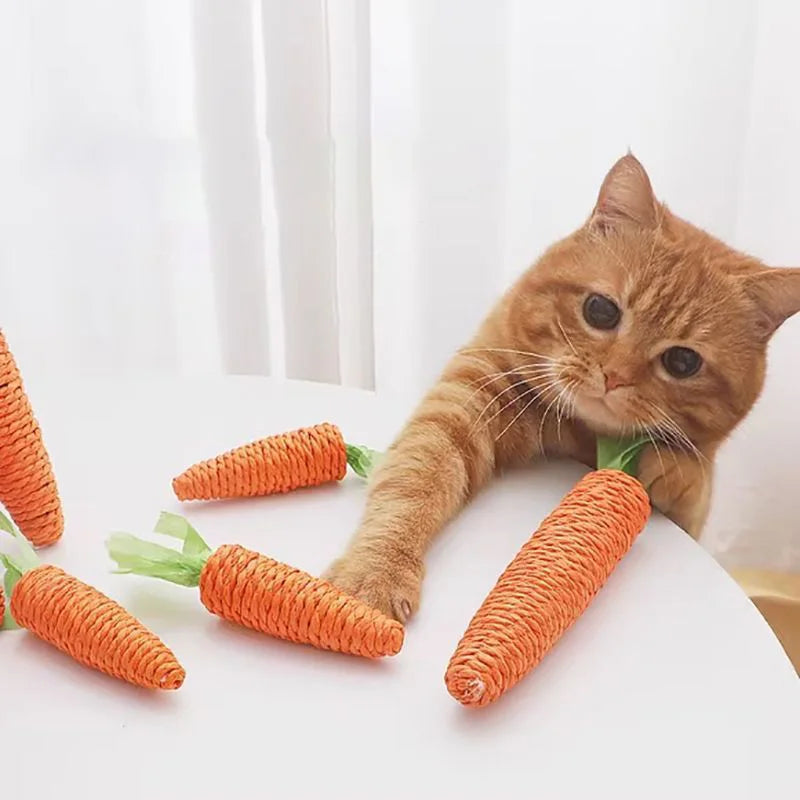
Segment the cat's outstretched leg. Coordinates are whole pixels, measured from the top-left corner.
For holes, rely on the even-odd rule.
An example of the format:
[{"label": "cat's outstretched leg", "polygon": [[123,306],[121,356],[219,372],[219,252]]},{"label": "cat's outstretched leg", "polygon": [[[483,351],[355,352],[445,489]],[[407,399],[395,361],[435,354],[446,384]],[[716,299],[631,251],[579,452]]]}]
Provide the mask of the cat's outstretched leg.
[{"label": "cat's outstretched leg", "polygon": [[442,379],[427,395],[387,453],[371,480],[366,507],[358,529],[344,555],[332,564],[325,576],[340,587],[404,623],[418,607],[425,553],[432,538],[488,480],[497,466],[530,459],[537,452],[539,412],[531,385],[513,372],[513,365],[506,360],[457,355]]},{"label": "cat's outstretched leg", "polygon": [[387,453],[371,479],[365,511],[358,529],[344,555],[332,564],[325,576],[341,588],[403,623],[417,610],[424,569],[424,555],[430,540],[458,511],[470,496],[490,478],[495,464],[493,441],[487,430],[472,429],[476,416],[473,403],[465,403],[471,392],[463,382],[445,380],[435,387],[416,412]]}]

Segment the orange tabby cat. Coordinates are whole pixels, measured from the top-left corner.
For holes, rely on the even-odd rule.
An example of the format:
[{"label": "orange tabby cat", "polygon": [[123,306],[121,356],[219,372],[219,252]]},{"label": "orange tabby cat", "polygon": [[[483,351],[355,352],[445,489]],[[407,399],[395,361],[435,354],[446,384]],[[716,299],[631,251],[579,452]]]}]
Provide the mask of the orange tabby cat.
[{"label": "orange tabby cat", "polygon": [[596,433],[642,433],[653,439],[640,460],[639,475],[656,507],[694,537],[699,536],[709,509],[713,463],[718,447],[751,408],[762,389],[768,340],[785,319],[800,309],[800,269],[771,269],[675,216],[655,198],[645,168],[629,153],[614,165],[603,182],[593,213],[582,227],[550,248],[515,284],[489,314],[468,346],[456,354],[403,429],[373,477],[361,525],[343,557],[333,564],[326,575],[336,584],[404,623],[418,606],[425,551],[432,538],[489,479],[496,469],[528,461],[543,454],[575,458],[593,467]]}]

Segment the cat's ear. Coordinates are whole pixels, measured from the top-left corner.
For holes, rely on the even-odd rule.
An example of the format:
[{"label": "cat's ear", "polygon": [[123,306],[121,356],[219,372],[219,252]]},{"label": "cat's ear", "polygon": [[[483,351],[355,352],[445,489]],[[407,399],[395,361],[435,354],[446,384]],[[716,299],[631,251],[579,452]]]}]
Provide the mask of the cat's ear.
[{"label": "cat's ear", "polygon": [[744,276],[746,291],[755,302],[762,315],[764,329],[769,337],[789,318],[800,311],[800,268],[783,268],[768,268],[760,269]]},{"label": "cat's ear", "polygon": [[615,163],[606,176],[601,187],[594,210],[588,224],[591,229],[604,233],[622,223],[635,223],[644,227],[656,227],[658,218],[657,205],[649,178],[642,164],[629,152]]}]

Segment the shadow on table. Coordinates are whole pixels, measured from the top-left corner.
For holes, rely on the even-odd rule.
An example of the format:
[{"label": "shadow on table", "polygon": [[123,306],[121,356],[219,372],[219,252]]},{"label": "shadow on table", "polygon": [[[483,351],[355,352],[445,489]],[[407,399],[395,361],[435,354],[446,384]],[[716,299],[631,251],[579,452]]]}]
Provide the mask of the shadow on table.
[{"label": "shadow on table", "polygon": [[343,667],[353,674],[374,676],[384,674],[389,675],[392,670],[392,657],[372,659],[321,649],[308,645],[291,642],[273,637],[235,624],[222,619],[213,619],[211,625],[221,647],[245,646],[253,651],[268,657],[292,662],[293,666],[331,669],[340,674]]},{"label": "shadow on table", "polygon": [[94,702],[100,697],[110,702],[115,698],[126,702],[134,702],[139,706],[155,710],[162,710],[171,715],[175,712],[175,692],[142,688],[113,677],[78,662],[71,657],[26,631],[18,631],[7,635],[21,636],[18,650],[22,659],[46,666],[48,681],[61,682],[71,690],[70,702],[80,702],[82,694]]},{"label": "shadow on table", "polygon": [[198,639],[212,640],[215,652],[226,652],[232,648],[238,648],[240,656],[291,663],[292,667],[302,670],[306,666],[315,671],[331,669],[339,673],[344,669],[359,676],[388,674],[391,670],[391,662],[401,656],[371,659],[321,649],[280,639],[240,626],[211,614],[200,602],[197,589],[187,589],[182,592],[178,589],[176,593],[150,590],[146,585],[131,585],[122,601],[129,612],[153,629],[168,644],[171,634],[178,632],[195,631]]},{"label": "shadow on table", "polygon": [[199,625],[207,619],[208,613],[199,601],[197,589],[176,587],[176,592],[171,594],[162,591],[163,587],[159,586],[159,591],[152,590],[149,586],[130,585],[124,596],[123,605],[132,615],[149,627],[157,621],[158,631],[164,634],[168,631],[177,629],[182,630]]},{"label": "shadow on table", "polygon": [[227,512],[258,509],[268,511],[271,506],[276,508],[290,503],[296,504],[298,499],[320,501],[339,495],[354,488],[361,479],[349,475],[341,481],[325,483],[318,486],[303,487],[287,492],[261,496],[180,502],[176,500],[169,509],[175,513],[187,516],[203,516],[204,512],[215,516],[222,508]]},{"label": "shadow on table", "polygon": [[454,707],[450,709],[450,723],[453,733],[475,735],[491,738],[511,720],[521,715],[534,717],[539,716],[546,719],[547,715],[542,713],[537,697],[540,693],[548,691],[548,677],[538,672],[534,672],[494,702],[484,707],[464,707],[454,702]]}]

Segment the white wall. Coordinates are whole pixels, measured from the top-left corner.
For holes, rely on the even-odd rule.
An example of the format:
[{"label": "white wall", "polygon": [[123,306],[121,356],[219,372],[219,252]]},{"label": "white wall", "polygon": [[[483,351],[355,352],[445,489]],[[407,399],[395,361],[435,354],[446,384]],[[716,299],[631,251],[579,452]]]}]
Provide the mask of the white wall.
[{"label": "white wall", "polygon": [[544,246],[581,224],[593,206],[599,186],[608,168],[629,147],[645,163],[657,193],[679,212],[726,239],[734,233],[741,164],[749,112],[749,83],[752,66],[754,9],[751,0],[686,0],[639,3],[617,0],[600,3],[571,2],[546,4],[514,2],[509,65],[510,102],[506,276],[514,275]]}]

